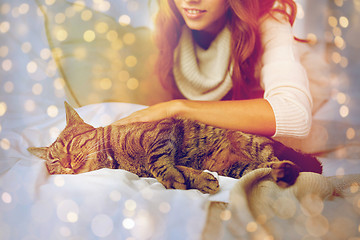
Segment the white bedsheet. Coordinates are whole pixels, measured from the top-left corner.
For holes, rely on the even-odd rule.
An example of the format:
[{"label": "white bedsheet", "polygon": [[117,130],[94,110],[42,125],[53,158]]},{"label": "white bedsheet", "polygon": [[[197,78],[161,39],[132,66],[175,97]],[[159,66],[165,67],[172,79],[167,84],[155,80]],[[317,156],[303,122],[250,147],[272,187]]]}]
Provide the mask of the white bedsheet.
[{"label": "white bedsheet", "polygon": [[[32,237],[36,239],[64,239],[72,237],[83,239],[96,239],[100,237],[105,237],[109,239],[126,239],[131,236],[137,239],[199,239],[206,219],[206,208],[209,201],[219,201],[228,202],[229,192],[237,180],[219,176],[221,189],[219,193],[212,196],[203,194],[196,190],[167,190],[154,179],[146,178],[140,178],[131,173],[121,170],[104,169],[78,175],[49,175],[45,166],[45,162],[27,152],[27,146],[48,146],[56,137],[58,132],[65,127],[65,111],[60,107],[58,116],[53,119],[46,115],[27,119],[14,119],[8,123],[1,133],[1,137],[9,140],[11,147],[7,150],[2,149],[0,161],[2,165],[0,180],[0,239],[22,239],[26,237]],[[85,121],[96,127],[106,125],[144,106],[121,103],[102,103],[79,108],[78,112]],[[359,165],[348,161],[334,161],[327,159],[324,163],[325,175],[333,175],[338,174],[339,166],[346,174],[354,172],[360,173]],[[21,132],[16,131],[21,121],[25,127]]]}]

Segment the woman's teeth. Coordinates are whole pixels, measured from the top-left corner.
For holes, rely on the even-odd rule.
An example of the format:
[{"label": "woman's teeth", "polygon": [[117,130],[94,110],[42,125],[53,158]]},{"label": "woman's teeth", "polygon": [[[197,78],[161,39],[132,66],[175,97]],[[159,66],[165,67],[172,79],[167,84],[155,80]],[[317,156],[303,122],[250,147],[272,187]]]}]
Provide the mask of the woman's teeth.
[{"label": "woman's teeth", "polygon": [[198,10],[191,9],[187,10],[190,14],[198,14],[202,11]]},{"label": "woman's teeth", "polygon": [[193,9],[185,9],[187,13],[195,15],[198,14],[205,12],[205,10]]}]

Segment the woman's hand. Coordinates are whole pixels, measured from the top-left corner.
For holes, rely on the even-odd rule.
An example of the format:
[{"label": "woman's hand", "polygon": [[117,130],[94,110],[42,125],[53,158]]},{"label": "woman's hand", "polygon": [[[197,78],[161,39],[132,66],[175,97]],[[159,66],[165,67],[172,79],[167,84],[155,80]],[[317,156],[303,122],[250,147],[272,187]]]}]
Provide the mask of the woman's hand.
[{"label": "woman's hand", "polygon": [[135,112],[128,116],[113,123],[111,124],[114,125],[122,125],[135,122],[147,122],[160,120],[165,118],[174,117],[178,114],[180,107],[180,100],[173,100],[171,101],[159,103],[144,109]]}]

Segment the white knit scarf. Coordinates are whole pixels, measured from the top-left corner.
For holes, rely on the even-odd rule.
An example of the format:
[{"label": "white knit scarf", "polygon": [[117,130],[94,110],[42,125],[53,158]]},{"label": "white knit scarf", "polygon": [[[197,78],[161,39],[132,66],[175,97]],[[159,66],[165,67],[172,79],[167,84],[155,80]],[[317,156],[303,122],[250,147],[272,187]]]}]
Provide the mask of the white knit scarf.
[{"label": "white knit scarf", "polygon": [[232,87],[232,82],[228,67],[230,56],[230,45],[231,35],[230,30],[226,27],[221,31],[213,41],[208,49],[205,50],[196,44],[193,39],[191,30],[184,25],[179,43],[175,51],[173,72],[176,84],[183,96],[191,100],[220,100],[227,94]]}]

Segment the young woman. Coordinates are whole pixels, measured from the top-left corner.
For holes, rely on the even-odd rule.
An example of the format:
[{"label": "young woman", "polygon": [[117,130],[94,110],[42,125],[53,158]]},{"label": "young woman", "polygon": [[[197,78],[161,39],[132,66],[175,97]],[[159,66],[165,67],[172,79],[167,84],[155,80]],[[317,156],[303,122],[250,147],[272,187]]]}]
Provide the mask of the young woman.
[{"label": "young woman", "polygon": [[296,3],[291,0],[158,0],[159,10],[156,19],[156,33],[155,40],[159,49],[159,57],[157,63],[157,73],[163,85],[173,92],[174,100],[157,104],[133,114],[114,123],[119,124],[142,121],[151,121],[169,117],[180,116],[200,121],[215,126],[270,136],[281,136],[304,137],[308,135],[311,126],[312,112],[312,97],[309,90],[309,83],[306,72],[296,56],[292,28],[296,13]]}]

